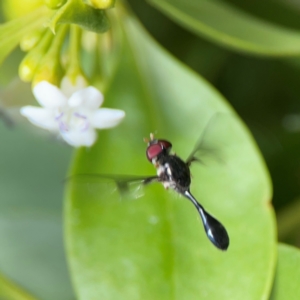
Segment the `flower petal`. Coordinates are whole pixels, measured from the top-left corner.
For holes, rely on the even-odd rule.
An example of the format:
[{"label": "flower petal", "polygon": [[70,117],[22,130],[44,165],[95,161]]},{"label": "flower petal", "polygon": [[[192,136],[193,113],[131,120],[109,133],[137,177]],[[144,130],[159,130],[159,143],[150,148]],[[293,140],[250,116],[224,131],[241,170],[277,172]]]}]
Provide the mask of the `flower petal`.
[{"label": "flower petal", "polygon": [[125,117],[125,113],[123,110],[115,109],[103,108],[101,109],[100,109],[95,112],[94,113],[91,118],[91,122],[94,127],[100,129],[109,128],[117,126],[123,119]]},{"label": "flower petal", "polygon": [[97,89],[94,87],[90,86],[88,87],[80,90],[76,92],[72,95],[68,101],[69,106],[74,107],[82,106],[91,110],[94,110],[98,108],[102,104],[104,99],[102,93]]},{"label": "flower petal", "polygon": [[53,85],[46,81],[40,81],[33,89],[33,93],[35,97],[40,104],[42,106],[46,108],[55,108],[60,107],[66,105],[67,101],[66,97],[59,88]]},{"label": "flower petal", "polygon": [[89,147],[93,145],[97,138],[97,135],[95,130],[94,129],[90,129],[82,132],[78,131],[61,131],[61,134],[63,138],[66,142],[72,146],[76,147],[85,146]]},{"label": "flower petal", "polygon": [[73,94],[77,91],[83,89],[87,86],[87,82],[85,78],[82,76],[78,75],[75,80],[75,81],[74,85],[73,83],[68,76],[64,76],[61,82],[61,89],[64,95],[69,98]]},{"label": "flower petal", "polygon": [[31,106],[25,106],[20,109],[20,113],[24,116],[28,118],[30,122],[37,126],[53,131],[58,131],[58,125],[56,121],[55,120],[53,112],[51,110],[47,110],[43,108]]}]

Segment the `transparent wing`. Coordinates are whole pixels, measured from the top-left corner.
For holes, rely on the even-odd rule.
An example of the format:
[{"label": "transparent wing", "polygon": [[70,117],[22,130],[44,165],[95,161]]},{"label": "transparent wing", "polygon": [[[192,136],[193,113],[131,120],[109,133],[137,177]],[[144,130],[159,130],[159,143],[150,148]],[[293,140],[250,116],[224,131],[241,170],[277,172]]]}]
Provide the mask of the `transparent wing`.
[{"label": "transparent wing", "polygon": [[[97,201],[106,202],[108,201],[112,203],[121,199],[136,199],[144,195],[143,187],[148,184],[149,184],[158,180],[157,176],[143,176],[125,175],[103,174],[77,174],[71,176],[64,181],[70,186],[70,191],[74,192],[78,194],[83,195],[79,198],[85,198],[93,199],[93,198]],[[88,195],[90,197],[85,197]]]},{"label": "transparent wing", "polygon": [[210,119],[206,125],[201,135],[194,148],[186,160],[187,165],[191,165],[192,162],[196,161],[201,163],[205,165],[205,161],[207,161],[209,157],[220,162],[224,162],[220,154],[220,147],[213,141],[214,137],[213,136],[214,126],[217,122],[216,121],[222,116],[228,116],[228,114],[222,113],[215,113]]}]

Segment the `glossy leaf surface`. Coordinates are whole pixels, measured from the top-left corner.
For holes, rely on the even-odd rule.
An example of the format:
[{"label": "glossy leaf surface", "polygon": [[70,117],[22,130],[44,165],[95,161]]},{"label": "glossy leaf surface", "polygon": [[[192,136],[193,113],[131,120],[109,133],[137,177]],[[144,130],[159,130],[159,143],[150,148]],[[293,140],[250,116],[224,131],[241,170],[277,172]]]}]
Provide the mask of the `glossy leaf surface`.
[{"label": "glossy leaf surface", "polygon": [[105,106],[124,109],[127,115],[124,123],[117,128],[100,134],[99,140],[92,149],[81,149],[77,151],[72,170],[73,174],[88,173],[152,175],[156,172],[145,156],[146,146],[143,142],[143,137],[148,137],[150,132],[157,132],[156,136],[170,140],[177,154],[186,159],[205,129],[205,144],[215,149],[221,160],[210,158],[204,160],[205,166],[200,164],[192,166],[193,180],[191,191],[205,208],[209,212],[224,224],[230,236],[230,245],[227,253],[216,249],[207,239],[197,212],[191,203],[158,185],[147,186],[144,197],[134,200],[120,201],[119,196],[113,192],[113,187],[92,182],[86,184],[70,183],[67,193],[65,209],[67,250],[74,285],[79,299],[240,299],[265,299],[269,294],[274,271],[276,251],[274,218],[270,204],[271,196],[270,181],[263,162],[252,139],[247,130],[220,94],[201,78],[178,62],[156,44],[132,17],[120,14],[124,31],[124,44],[120,64],[106,97]]},{"label": "glossy leaf surface", "polygon": [[35,300],[35,298],[30,295],[12,282],[6,278],[4,276],[0,275],[0,299],[11,300]]},{"label": "glossy leaf surface", "polygon": [[295,56],[300,54],[300,32],[278,25],[263,20],[251,15],[224,1],[214,0],[210,1],[200,0],[149,0],[149,2],[172,19],[189,30],[223,46],[239,51],[247,52],[258,55],[279,56]]},{"label": "glossy leaf surface", "polygon": [[287,299],[292,300],[296,300],[300,298],[300,287],[297,280],[300,276],[300,252],[297,248],[283,244],[279,244],[278,257],[278,263],[276,271],[276,275],[273,288],[272,295],[270,300],[282,300]]}]

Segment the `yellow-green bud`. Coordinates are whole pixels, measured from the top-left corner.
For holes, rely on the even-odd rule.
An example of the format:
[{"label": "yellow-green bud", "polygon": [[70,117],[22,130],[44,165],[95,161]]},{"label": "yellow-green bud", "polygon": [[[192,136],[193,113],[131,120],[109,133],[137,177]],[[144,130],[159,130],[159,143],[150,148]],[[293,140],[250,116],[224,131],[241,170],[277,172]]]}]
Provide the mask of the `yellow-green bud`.
[{"label": "yellow-green bud", "polygon": [[40,39],[42,35],[42,31],[40,30],[35,30],[35,31],[23,37],[20,42],[20,48],[24,51],[28,51],[32,49],[32,48],[36,46],[36,45]]},{"label": "yellow-green bud", "polygon": [[65,4],[66,0],[44,0],[45,5],[51,9],[56,9],[60,7],[64,4]]},{"label": "yellow-green bud", "polygon": [[75,84],[79,79],[77,78],[80,78],[80,81],[85,81],[87,84],[87,79],[83,72],[80,68],[74,67],[72,67],[67,69],[65,76],[69,80],[71,84],[75,85]]},{"label": "yellow-green bud", "polygon": [[39,41],[37,45],[30,51],[29,51],[23,59],[19,67],[19,75],[21,79],[22,80],[26,82],[31,81],[42,58],[44,57],[53,38],[53,34],[48,30],[47,30]]},{"label": "yellow-green bud", "polygon": [[31,81],[33,77],[35,72],[40,58],[35,56],[36,55],[31,55],[34,53],[28,53],[22,61],[20,65],[19,66],[19,76],[23,81],[27,82]]},{"label": "yellow-green bud", "polygon": [[69,27],[68,25],[61,25],[58,29],[57,33],[52,42],[46,54],[45,54],[40,62],[34,77],[32,84],[34,86],[39,82],[44,80],[49,82],[57,86],[59,86],[64,73],[64,71],[61,65],[60,58],[60,53],[62,45]]},{"label": "yellow-green bud", "polygon": [[59,86],[62,78],[64,74],[64,72],[60,63],[58,59],[54,60],[50,59],[52,60],[42,61],[39,65],[34,77],[32,84],[32,88],[33,87],[38,83],[45,80],[49,82],[54,85]]},{"label": "yellow-green bud", "polygon": [[113,7],[115,3],[115,0],[83,0],[84,3],[96,9],[108,9]]}]

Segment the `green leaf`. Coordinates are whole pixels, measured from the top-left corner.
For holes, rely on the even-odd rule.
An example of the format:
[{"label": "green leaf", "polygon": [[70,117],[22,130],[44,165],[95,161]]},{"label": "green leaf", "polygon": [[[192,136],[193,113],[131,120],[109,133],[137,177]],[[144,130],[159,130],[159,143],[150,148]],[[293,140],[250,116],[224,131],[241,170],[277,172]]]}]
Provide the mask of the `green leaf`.
[{"label": "green leaf", "polygon": [[62,204],[63,180],[66,172],[70,155],[70,149],[50,138],[48,133],[43,136],[44,131],[40,130],[38,134],[34,130],[39,130],[30,124],[26,126],[17,126],[8,129],[0,122],[0,132],[2,144],[0,151],[0,163],[1,167],[0,178],[0,188],[1,192],[0,203],[0,260],[1,272],[16,283],[40,299],[46,300],[61,299],[74,299],[67,268],[63,245],[62,218]]},{"label": "green leaf", "polygon": [[158,136],[172,141],[175,152],[185,159],[206,128],[205,143],[218,151],[223,162],[208,160],[206,167],[200,164],[192,166],[193,180],[191,190],[208,211],[220,220],[228,230],[231,240],[228,252],[221,252],[210,243],[205,234],[199,216],[191,203],[172,192],[165,191],[159,183],[148,186],[140,199],[119,201],[118,195],[105,183],[71,181],[67,192],[65,215],[67,252],[74,285],[79,299],[240,299],[264,299],[269,295],[275,266],[276,250],[275,223],[271,204],[271,184],[263,161],[248,131],[220,94],[204,80],[173,58],[156,44],[133,18],[121,15],[125,33],[124,46],[119,68],[107,94],[105,106],[124,109],[127,115],[125,121],[117,129],[100,133],[99,140],[93,148],[78,150],[74,159],[72,173],[135,174],[155,175],[155,170],[145,157],[146,146],[142,140],[152,132],[157,132]]},{"label": "green leaf", "polygon": [[82,0],[70,0],[57,10],[50,20],[49,25],[50,29],[55,33],[56,28],[57,24],[63,23],[70,24],[76,24],[86,30],[91,31],[98,33],[102,33],[106,31],[111,27],[105,13],[105,10],[95,9],[88,5],[84,4]]},{"label": "green leaf", "polygon": [[278,262],[274,284],[270,300],[283,300],[287,299],[292,300],[298,300],[300,297],[300,288],[298,280],[300,276],[300,252],[297,248],[283,244],[279,244],[278,257]]},{"label": "green leaf", "polygon": [[5,276],[0,275],[0,299],[13,300],[34,300],[35,298],[30,295],[26,292],[4,277]]},{"label": "green leaf", "polygon": [[40,7],[42,8],[36,10],[29,14],[22,17],[0,25],[0,38],[1,42],[0,47],[0,65],[6,57],[6,56],[10,54],[13,50],[19,43],[22,37],[27,34],[42,26],[45,21],[49,15],[49,11],[44,7]]},{"label": "green leaf", "polygon": [[275,56],[295,56],[300,54],[300,32],[273,24],[253,16],[229,4],[222,1],[214,0],[207,1],[203,0],[147,0],[153,5],[173,20],[189,30],[216,43],[234,50],[260,55]]}]

